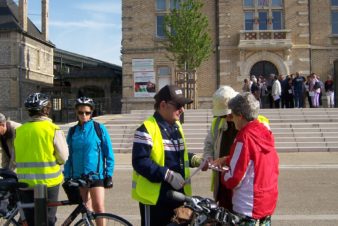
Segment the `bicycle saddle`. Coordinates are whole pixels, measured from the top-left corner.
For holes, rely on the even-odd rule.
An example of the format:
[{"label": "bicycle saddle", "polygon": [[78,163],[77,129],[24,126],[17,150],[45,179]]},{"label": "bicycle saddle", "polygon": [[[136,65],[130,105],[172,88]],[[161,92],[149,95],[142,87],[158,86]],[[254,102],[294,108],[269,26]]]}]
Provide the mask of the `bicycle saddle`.
[{"label": "bicycle saddle", "polygon": [[0,180],[0,191],[12,191],[16,189],[23,188],[27,188],[29,184],[21,182],[17,182],[14,178],[6,178],[8,179],[4,179]]}]

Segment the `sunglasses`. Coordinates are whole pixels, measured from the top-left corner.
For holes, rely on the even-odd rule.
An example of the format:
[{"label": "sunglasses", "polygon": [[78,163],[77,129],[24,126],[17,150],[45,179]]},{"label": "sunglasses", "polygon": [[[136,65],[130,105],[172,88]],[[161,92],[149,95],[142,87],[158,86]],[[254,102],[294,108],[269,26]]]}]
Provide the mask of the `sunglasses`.
[{"label": "sunglasses", "polygon": [[87,112],[82,111],[78,111],[77,114],[80,115],[87,115],[85,116],[91,115],[92,112],[90,111],[85,111]]},{"label": "sunglasses", "polygon": [[184,106],[178,103],[170,102],[166,102],[169,104],[175,107],[177,111],[178,110],[182,108]]}]

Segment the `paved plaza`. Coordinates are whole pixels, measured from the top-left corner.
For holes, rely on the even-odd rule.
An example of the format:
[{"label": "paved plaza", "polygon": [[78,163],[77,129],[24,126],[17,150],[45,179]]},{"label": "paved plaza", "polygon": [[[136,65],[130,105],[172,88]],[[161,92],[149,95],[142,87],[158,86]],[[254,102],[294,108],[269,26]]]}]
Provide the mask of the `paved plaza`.
[{"label": "paved plaza", "polygon": [[[280,153],[279,199],[277,208],[273,217],[273,226],[283,225],[330,226],[338,225],[338,153],[334,152],[297,152],[293,153]],[[131,164],[131,154],[116,154],[116,165],[114,177],[114,189],[106,191],[106,208],[107,212],[111,212],[124,217],[130,221],[136,226],[140,225],[140,219],[138,209],[138,203],[130,198],[132,169]],[[193,190],[193,194],[207,197],[211,197],[210,186],[210,172],[200,172],[192,179]],[[59,224],[65,216],[70,213],[73,207],[63,207],[58,209]],[[65,197],[62,191],[61,198]]]}]

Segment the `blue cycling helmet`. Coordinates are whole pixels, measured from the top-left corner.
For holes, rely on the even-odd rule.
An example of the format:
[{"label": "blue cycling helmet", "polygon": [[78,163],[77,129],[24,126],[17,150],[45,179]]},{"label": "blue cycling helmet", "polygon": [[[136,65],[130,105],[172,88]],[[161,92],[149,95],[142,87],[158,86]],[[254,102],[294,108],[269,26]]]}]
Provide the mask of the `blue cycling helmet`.
[{"label": "blue cycling helmet", "polygon": [[24,103],[25,108],[29,111],[39,111],[43,109],[45,107],[50,103],[50,99],[49,98],[46,94],[40,93],[31,93],[27,98]]},{"label": "blue cycling helmet", "polygon": [[75,108],[77,108],[79,106],[88,106],[93,110],[95,106],[94,102],[92,98],[85,97],[81,97],[77,99],[76,100]]}]

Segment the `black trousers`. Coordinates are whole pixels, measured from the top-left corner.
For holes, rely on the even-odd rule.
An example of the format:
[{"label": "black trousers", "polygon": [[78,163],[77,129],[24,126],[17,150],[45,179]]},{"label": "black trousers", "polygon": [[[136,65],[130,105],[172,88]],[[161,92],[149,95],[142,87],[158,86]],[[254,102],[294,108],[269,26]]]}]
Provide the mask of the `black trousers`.
[{"label": "black trousers", "polygon": [[[139,206],[141,218],[141,226],[167,226],[171,221],[171,219],[174,215],[174,209],[182,205],[180,205],[180,204],[176,206],[170,205],[145,205],[139,202]],[[148,224],[145,223],[148,222]]]},{"label": "black trousers", "polygon": [[[34,190],[28,190],[26,191],[20,191],[20,196],[22,203],[30,203],[34,202]],[[58,199],[59,189],[59,185],[53,187],[47,188],[48,201],[57,201]],[[56,215],[57,207],[49,207],[48,210],[48,225],[50,226],[54,226],[56,221]],[[34,220],[34,208],[25,208],[24,211],[25,216],[27,220],[29,226],[33,226],[35,225]]]}]

